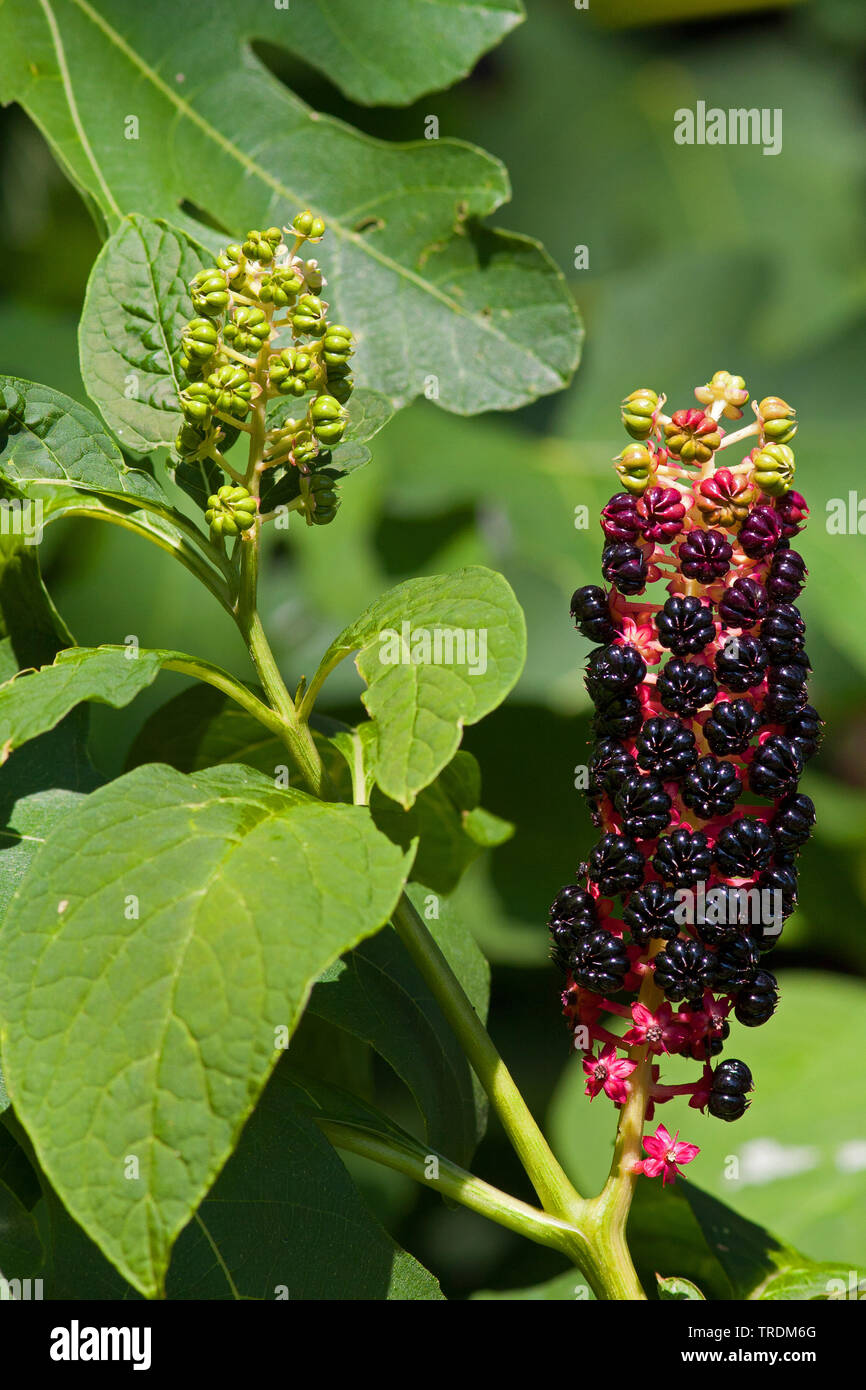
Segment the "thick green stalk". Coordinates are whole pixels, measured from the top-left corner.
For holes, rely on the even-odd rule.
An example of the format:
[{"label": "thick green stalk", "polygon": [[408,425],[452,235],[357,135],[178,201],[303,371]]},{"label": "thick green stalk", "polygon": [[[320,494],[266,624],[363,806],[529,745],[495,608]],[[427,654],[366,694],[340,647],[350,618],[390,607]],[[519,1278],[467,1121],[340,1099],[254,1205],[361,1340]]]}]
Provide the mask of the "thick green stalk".
[{"label": "thick green stalk", "polygon": [[393,925],[435,997],[479,1079],[546,1211],[566,1221],[582,1216],[585,1205],[551,1151],[508,1070],[450,966],[409,899],[403,895],[392,917]]}]

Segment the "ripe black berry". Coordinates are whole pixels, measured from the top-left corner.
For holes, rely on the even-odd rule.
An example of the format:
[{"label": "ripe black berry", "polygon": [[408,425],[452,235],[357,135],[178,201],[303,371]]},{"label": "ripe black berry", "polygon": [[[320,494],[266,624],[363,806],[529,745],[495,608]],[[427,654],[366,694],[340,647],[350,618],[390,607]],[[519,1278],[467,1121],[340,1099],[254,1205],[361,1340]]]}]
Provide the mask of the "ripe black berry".
[{"label": "ripe black berry", "polygon": [[732,701],[720,700],[714,705],[711,713],[704,726],[704,734],[712,752],[718,756],[742,753],[749,746],[752,737],[760,726],[760,717],[748,700],[740,699]]},{"label": "ripe black berry", "polygon": [[667,946],[655,957],[655,981],[669,1000],[674,1001],[685,999],[692,1003],[701,999],[705,989],[712,987],[715,980],[715,957],[696,940],[676,938],[668,942]]},{"label": "ripe black berry", "polygon": [[797,598],[803,588],[808,572],[805,563],[799,553],[791,549],[779,549],[775,555],[766,582],[767,593],[773,603],[789,601]]},{"label": "ripe black berry", "polygon": [[642,712],[640,702],[635,695],[609,695],[600,693],[595,696],[596,711],[593,722],[594,728],[599,735],[617,738],[626,738],[637,732],[642,723]]},{"label": "ripe black berry", "polygon": [[733,939],[722,943],[719,947],[715,957],[716,971],[716,986],[728,992],[737,989],[741,989],[750,984],[758,968],[760,954],[757,945],[748,936],[738,936]]},{"label": "ripe black berry", "polygon": [[719,616],[724,626],[748,630],[763,618],[767,610],[767,600],[763,586],[759,581],[750,577],[742,577],[735,580],[725,591],[719,603]]},{"label": "ripe black berry", "polygon": [[752,510],[740,530],[738,538],[743,551],[752,558],[760,558],[772,552],[782,538],[782,522],[777,512],[771,506],[759,505]]},{"label": "ripe black berry", "polygon": [[613,896],[618,893],[631,891],[642,883],[644,871],[644,859],[631,836],[608,833],[602,837],[590,853],[589,874],[604,896]]},{"label": "ripe black berry", "polygon": [[610,614],[607,595],[604,589],[595,585],[587,585],[574,591],[571,602],[571,615],[582,635],[594,642],[611,642],[615,637],[617,630]]},{"label": "ripe black berry", "polygon": [[699,709],[712,701],[718,689],[708,666],[698,663],[671,658],[660,673],[657,682],[657,691],[661,702],[666,709],[686,717],[692,717]]},{"label": "ripe black berry", "polygon": [[579,938],[569,964],[574,980],[583,988],[599,994],[615,993],[621,986],[629,965],[627,950],[621,940],[604,929],[600,929]]},{"label": "ripe black berry", "polygon": [[627,834],[639,839],[654,839],[666,827],[670,819],[671,799],[663,787],[661,780],[655,775],[643,776],[639,773],[634,773],[622,781],[615,797],[615,805]]},{"label": "ripe black berry", "polygon": [[587,933],[598,929],[598,920],[595,900],[585,889],[577,885],[568,885],[559,892],[549,910],[548,925],[551,937],[551,956],[556,965],[564,971],[568,969],[568,963],[579,938]]},{"label": "ripe black berry", "polygon": [[727,575],[733,553],[732,546],[722,532],[711,529],[695,529],[687,535],[678,547],[681,573],[708,586]]},{"label": "ripe black berry", "polygon": [[736,1059],[728,1059],[718,1064],[713,1073],[708,1104],[709,1113],[715,1117],[729,1122],[740,1118],[750,1103],[745,1094],[753,1088],[752,1074],[746,1064]]},{"label": "ripe black berry", "polygon": [[793,793],[782,801],[771,823],[772,832],[776,843],[782,851],[795,851],[808,841],[816,819],[814,803],[805,794]]},{"label": "ripe black berry", "polygon": [[752,817],[745,817],[727,826],[719,832],[714,849],[715,861],[720,873],[727,877],[748,878],[766,868],[770,861],[774,847],[773,835],[764,822]]},{"label": "ripe black berry", "polygon": [[802,649],[804,644],[805,624],[799,611],[793,604],[782,603],[772,609],[762,623],[760,635],[771,663],[781,665]]},{"label": "ripe black berry", "polygon": [[674,595],[668,599],[656,616],[655,620],[660,644],[678,656],[700,653],[714,637],[715,631],[711,608],[697,597]]},{"label": "ripe black berry", "polygon": [[589,793],[596,795],[601,791],[607,792],[610,797],[614,795],[624,777],[636,771],[636,765],[634,759],[620,742],[613,738],[602,738],[597,745],[589,766]]},{"label": "ripe black berry", "polygon": [[642,592],[646,586],[648,574],[648,566],[646,558],[640,549],[625,542],[616,542],[605,546],[602,556],[602,572],[606,580],[613,583],[622,595],[636,595]]},{"label": "ripe black berry", "polygon": [[715,659],[715,670],[718,681],[732,691],[741,692],[761,684],[767,664],[767,654],[762,642],[751,634],[746,633],[739,637],[729,639],[718,652]]},{"label": "ripe black berry", "polygon": [[804,762],[811,758],[818,749],[822,740],[824,723],[813,706],[807,704],[794,719],[786,723],[785,736],[797,745]]},{"label": "ripe black berry", "polygon": [[613,496],[604,507],[601,516],[601,524],[607,540],[611,541],[632,543],[642,535],[643,521],[637,510],[637,498],[626,491]]},{"label": "ripe black berry", "polygon": [[679,926],[675,917],[677,901],[674,890],[656,882],[644,884],[637,892],[630,895],[623,913],[623,921],[630,931],[634,941],[643,946],[652,937],[668,939],[678,936]]},{"label": "ripe black berry", "polygon": [[797,867],[791,863],[781,862],[777,854],[776,861],[760,875],[757,884],[762,892],[778,893],[780,897],[783,917],[788,917],[797,905],[798,883]]},{"label": "ripe black berry", "polygon": [[668,835],[660,840],[652,862],[654,868],[661,878],[676,888],[686,888],[707,880],[709,876],[712,856],[706,837],[702,832],[690,830],[688,826],[680,825]]},{"label": "ripe black berry", "polygon": [[746,1026],[758,1026],[769,1020],[777,1007],[779,995],[776,979],[770,971],[758,970],[748,985],[737,993],[735,1002],[734,1013],[738,1021]]},{"label": "ripe black berry", "polygon": [[636,647],[627,643],[616,643],[593,650],[588,659],[585,682],[590,694],[601,692],[614,694],[629,693],[643,680],[647,669],[644,660]]},{"label": "ripe black berry", "polygon": [[803,758],[797,745],[789,739],[780,735],[771,735],[757,749],[749,767],[749,786],[756,794],[772,798],[780,797],[795,789],[803,768]]},{"label": "ripe black berry", "polygon": [[763,712],[766,720],[777,723],[786,722],[792,719],[804,709],[808,701],[807,686],[808,671],[804,666],[791,662],[784,665],[769,667],[767,677],[767,691],[763,707]]},{"label": "ripe black berry", "polygon": [[699,760],[695,767],[685,778],[682,785],[682,798],[686,805],[705,820],[727,814],[732,810],[740,794],[741,786],[735,767],[732,763],[706,756]]},{"label": "ripe black berry", "polygon": [[664,781],[677,780],[695,764],[697,756],[694,734],[674,718],[653,717],[646,721],[636,741],[637,761],[641,768],[658,776]]}]

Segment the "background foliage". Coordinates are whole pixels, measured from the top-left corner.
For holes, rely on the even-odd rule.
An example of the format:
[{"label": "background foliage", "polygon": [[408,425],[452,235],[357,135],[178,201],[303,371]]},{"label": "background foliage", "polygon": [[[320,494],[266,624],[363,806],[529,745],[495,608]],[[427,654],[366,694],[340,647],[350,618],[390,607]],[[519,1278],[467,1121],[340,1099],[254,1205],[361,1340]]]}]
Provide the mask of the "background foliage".
[{"label": "background foliage", "polygon": [[[692,387],[722,365],[743,374],[757,396],[777,391],[799,408],[798,481],[813,509],[803,548],[813,576],[803,598],[813,670],[813,699],[829,723],[827,743],[802,783],[819,808],[819,829],[803,856],[801,905],[778,952],[784,998],[774,1025],[743,1040],[758,1083],[754,1107],[735,1131],[689,1117],[688,1137],[704,1145],[697,1182],[814,1258],[861,1261],[866,1250],[866,1075],[857,1063],[866,1042],[866,788],[866,634],[862,535],[828,535],[825,504],[860,487],[862,365],[866,336],[866,150],[861,76],[866,20],[857,6],[838,0],[683,24],[666,4],[658,24],[614,27],[556,0],[534,0],[529,19],[452,91],[422,97],[400,63],[371,87],[358,77],[346,98],[328,79],[340,73],[341,55],[322,52],[318,70],[264,42],[255,48],[274,73],[316,109],[385,141],[422,139],[427,115],[438,116],[441,135],[469,140],[504,160],[514,188],[505,221],[519,233],[540,237],[560,266],[571,267],[578,244],[589,250],[589,269],[568,274],[588,327],[583,365],[571,389],[508,416],[463,420],[421,401],[400,414],[373,445],[373,464],[352,478],[337,526],[272,545],[263,580],[263,613],[285,672],[311,674],[316,654],[382,590],[406,578],[480,563],[504,572],[527,614],[529,655],[524,675],[504,707],[466,733],[464,745],[482,764],[485,807],[517,825],[509,846],[480,855],[455,894],[454,908],[494,963],[490,1030],[537,1114],[548,1114],[554,1138],[587,1188],[599,1179],[612,1135],[610,1110],[587,1106],[558,1015],[557,980],[546,960],[545,908],[591,843],[591,826],[573,782],[573,766],[585,761],[589,719],[579,673],[585,647],[569,628],[571,589],[597,577],[598,533],[574,530],[574,507],[596,508],[614,488],[608,460],[622,442],[616,405],[626,390],[648,383],[687,405]],[[75,331],[98,241],[87,212],[29,121],[13,107],[3,112],[0,239],[8,289],[0,307],[0,371],[41,380],[82,400]],[[134,632],[143,646],[197,650],[246,677],[244,654],[234,629],[185,572],[114,528],[78,521],[48,531],[42,554],[49,590],[79,644],[118,643]],[[436,1271],[446,1295],[529,1286],[561,1273],[557,1258],[360,1161],[348,1161],[375,1211],[408,1252]],[[784,118],[783,153],[767,159],[755,148],[682,148],[672,144],[672,111],[701,98],[714,105],[780,107]],[[126,710],[94,709],[92,757],[103,778],[122,772],[146,716],[183,680],[168,675]],[[528,1196],[522,1176],[493,1126],[476,1160],[486,1176]],[[361,686],[347,661],[325,688],[332,714],[345,715]],[[406,1094],[393,1075],[393,1114],[417,1130]],[[729,1154],[740,1156],[740,1181],[724,1177]],[[635,1218],[652,1230],[651,1202],[643,1202]],[[570,1275],[547,1296],[573,1298]],[[454,82],[461,72],[446,62],[438,80]],[[504,33],[515,14],[505,3],[499,9]],[[281,1098],[270,1091],[262,1128]],[[701,1272],[677,1266],[668,1271],[701,1280]]]}]

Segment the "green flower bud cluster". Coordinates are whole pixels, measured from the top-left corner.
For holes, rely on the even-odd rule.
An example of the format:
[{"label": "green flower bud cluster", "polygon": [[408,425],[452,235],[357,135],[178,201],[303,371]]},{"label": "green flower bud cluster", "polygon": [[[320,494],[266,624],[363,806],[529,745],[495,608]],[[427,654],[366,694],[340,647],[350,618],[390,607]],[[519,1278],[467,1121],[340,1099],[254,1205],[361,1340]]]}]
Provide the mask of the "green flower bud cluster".
[{"label": "green flower bud cluster", "polygon": [[227,484],[219,488],[216,494],[209,496],[205,516],[213,534],[217,536],[227,535],[234,536],[251,528],[255,523],[257,512],[256,501],[244,486]]}]

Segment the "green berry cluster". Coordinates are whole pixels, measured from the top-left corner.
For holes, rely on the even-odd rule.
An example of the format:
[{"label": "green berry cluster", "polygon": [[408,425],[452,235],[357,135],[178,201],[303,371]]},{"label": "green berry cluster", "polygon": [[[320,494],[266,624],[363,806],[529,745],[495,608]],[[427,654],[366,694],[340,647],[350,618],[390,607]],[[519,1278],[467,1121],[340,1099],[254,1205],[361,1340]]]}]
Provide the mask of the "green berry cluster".
[{"label": "green berry cluster", "polygon": [[[180,460],[208,459],[223,464],[222,452],[258,419],[258,437],[262,442],[258,470],[295,468],[307,481],[298,489],[298,507],[311,525],[333,520],[338,504],[333,471],[314,487],[310,476],[330,464],[330,451],[343,437],[347,424],[346,404],[353,390],[350,363],[355,344],[350,328],[328,320],[328,302],[320,296],[326,282],[315,259],[303,259],[305,244],[319,242],[326,232],[323,220],[307,210],[297,215],[290,228],[251,229],[242,243],[230,244],[217,256],[215,266],[201,270],[189,285],[195,315],[185,327],[181,341],[180,364],[187,380],[179,398],[184,421],[174,444]],[[251,527],[257,506],[247,513],[236,488],[222,488],[208,499],[207,518],[217,535],[235,535]],[[268,428],[267,404],[278,397],[295,398],[305,404]]]}]

